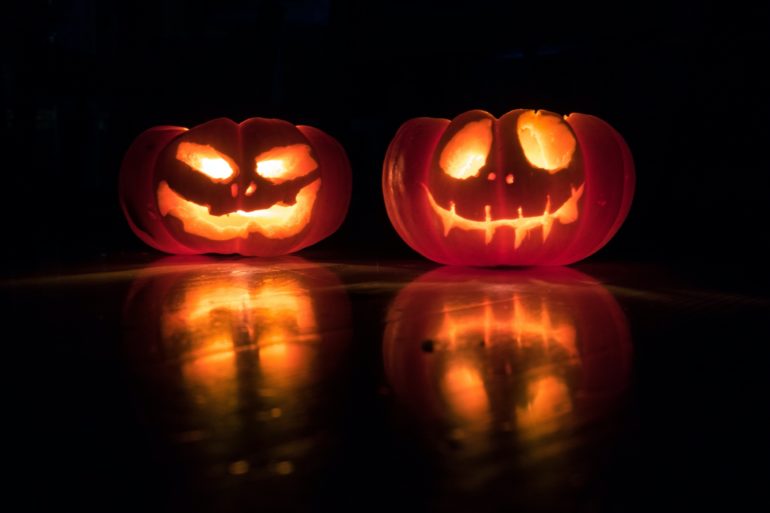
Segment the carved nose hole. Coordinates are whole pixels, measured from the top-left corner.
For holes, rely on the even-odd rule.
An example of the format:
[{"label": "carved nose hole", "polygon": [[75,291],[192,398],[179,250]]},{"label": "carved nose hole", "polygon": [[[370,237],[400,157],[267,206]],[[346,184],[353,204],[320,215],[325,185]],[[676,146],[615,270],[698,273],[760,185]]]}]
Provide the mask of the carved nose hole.
[{"label": "carved nose hole", "polygon": [[255,183],[253,182],[251,182],[245,191],[245,195],[248,196],[250,196],[256,191],[257,187]]},{"label": "carved nose hole", "polygon": [[487,178],[489,181],[493,181],[496,179],[496,175],[494,172],[490,172],[487,177]]},{"label": "carved nose hole", "polygon": [[505,179],[506,183],[509,184],[509,185],[514,183],[514,175],[512,174],[508,174]]},{"label": "carved nose hole", "polygon": [[238,192],[238,185],[237,183],[233,183],[230,187],[231,196],[234,198],[237,196]]}]

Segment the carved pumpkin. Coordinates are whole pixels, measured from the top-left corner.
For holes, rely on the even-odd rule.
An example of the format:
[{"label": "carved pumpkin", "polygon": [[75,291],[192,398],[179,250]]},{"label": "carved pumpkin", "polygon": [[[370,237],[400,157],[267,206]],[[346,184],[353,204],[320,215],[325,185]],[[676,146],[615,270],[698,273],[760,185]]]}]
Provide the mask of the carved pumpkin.
[{"label": "carved pumpkin", "polygon": [[483,446],[491,439],[486,433],[515,431],[518,439],[538,438],[605,413],[626,387],[629,379],[631,351],[630,336],[625,317],[614,298],[595,280],[571,269],[550,267],[519,271],[498,271],[462,268],[445,268],[427,273],[404,288],[389,308],[383,347],[385,372],[396,396],[424,419],[455,436],[459,433]]},{"label": "carved pumpkin", "polygon": [[143,132],[130,147],[124,159],[120,176],[120,196],[122,208],[131,228],[144,242],[164,252],[180,254],[218,253],[236,253],[253,256],[273,256],[291,253],[317,242],[333,233],[344,220],[351,193],[351,171],[345,152],[334,139],[317,129],[307,126],[295,126],[277,119],[251,118],[239,124],[222,117],[191,129],[167,126],[156,127]]},{"label": "carved pumpkin", "polygon": [[577,114],[561,117],[548,111],[512,110],[497,120],[487,112],[476,110],[464,113],[454,119],[416,118],[402,125],[389,147],[383,168],[383,193],[389,217],[398,234],[415,250],[430,259],[444,264],[485,266],[506,265],[564,265],[583,259],[601,248],[615,234],[628,213],[635,185],[634,168],[630,152],[620,135],[604,121],[589,115]]},{"label": "carved pumpkin", "polygon": [[[283,258],[277,266],[260,267],[242,262],[223,262],[201,257],[172,257],[143,269],[132,284],[124,306],[124,330],[127,335],[127,355],[141,370],[142,383],[148,391],[148,407],[155,412],[157,424],[171,430],[173,436],[200,443],[191,451],[206,450],[206,463],[221,468],[243,458],[241,440],[253,438],[258,432],[259,458],[273,463],[304,458],[307,447],[291,443],[316,425],[309,419],[324,418],[336,393],[332,391],[351,334],[349,301],[337,277],[324,267],[295,258]],[[288,469],[285,465],[269,469],[282,473]]]}]

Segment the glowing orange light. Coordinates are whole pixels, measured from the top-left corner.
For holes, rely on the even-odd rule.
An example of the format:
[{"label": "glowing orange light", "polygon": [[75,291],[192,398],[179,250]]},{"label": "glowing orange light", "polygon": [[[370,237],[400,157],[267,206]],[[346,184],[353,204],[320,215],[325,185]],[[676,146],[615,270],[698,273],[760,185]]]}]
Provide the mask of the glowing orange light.
[{"label": "glowing orange light", "polygon": [[568,388],[565,382],[553,375],[548,375],[527,384],[527,405],[516,408],[516,423],[520,427],[538,434],[546,433],[553,430],[559,426],[559,419],[571,412],[573,407]]},{"label": "glowing orange light", "polygon": [[551,310],[546,303],[535,311],[525,305],[521,295],[514,292],[508,297],[504,296],[492,298],[486,297],[480,301],[469,304],[461,300],[448,302],[444,305],[442,321],[434,338],[447,344],[447,349],[460,349],[464,343],[474,344],[483,340],[485,348],[501,342],[506,344],[512,342],[519,346],[531,345],[534,341],[547,347],[554,344],[560,347],[571,356],[577,357],[576,336],[574,326],[565,320],[553,321]]},{"label": "glowing orange light", "polygon": [[230,157],[221,153],[209,145],[205,145],[187,142],[181,142],[177,148],[176,158],[189,166],[194,170],[206,176],[216,182],[226,182],[234,176],[237,167]]},{"label": "glowing orange light", "polygon": [[279,389],[292,389],[310,378],[314,347],[318,341],[317,328],[313,305],[307,291],[294,279],[266,280],[260,283],[235,275],[192,283],[185,289],[178,302],[164,311],[161,324],[164,340],[186,340],[188,361],[183,365],[183,372],[190,386],[204,397],[215,397],[226,403],[235,400],[236,394],[229,398],[220,396],[232,388],[236,378],[235,357],[237,351],[256,349],[264,386]]},{"label": "glowing orange light", "polygon": [[160,182],[157,193],[159,209],[162,215],[171,215],[183,222],[185,232],[212,240],[226,240],[236,238],[247,238],[250,233],[258,233],[273,239],[289,238],[301,232],[309,222],[320,185],[320,178],[303,187],[297,194],[295,204],[278,203],[266,209],[249,211],[240,210],[219,216],[210,214],[208,207],[187,200],[171,189],[166,181]]},{"label": "glowing orange light", "polygon": [[[313,348],[307,345],[285,342],[292,339],[285,332],[276,337],[271,343],[259,348],[258,352],[260,368],[267,386],[279,388],[293,388],[305,382],[311,373],[310,365],[313,360],[314,352]],[[273,333],[274,337],[279,334]]]},{"label": "glowing orange light", "polygon": [[576,147],[576,139],[566,123],[559,116],[532,111],[525,111],[519,117],[517,123],[518,138],[527,160],[534,166],[553,174],[569,166]]},{"label": "glowing orange light", "polygon": [[561,451],[563,438],[553,445],[555,432],[583,425],[585,421],[607,413],[628,383],[630,364],[630,342],[627,324],[617,303],[603,287],[589,277],[565,268],[543,267],[526,270],[484,270],[450,267],[428,272],[401,290],[388,311],[383,339],[384,371],[395,397],[422,419],[431,433],[462,442],[455,448],[476,459],[491,449],[497,455],[506,432],[514,432],[513,440],[530,444],[536,455]]},{"label": "glowing orange light", "polygon": [[509,379],[525,381],[527,393],[526,404],[514,407],[517,426],[535,433],[547,431],[558,425],[558,419],[573,409],[568,388],[558,371],[560,367],[581,364],[576,341],[576,331],[572,320],[554,305],[525,293],[491,289],[473,298],[448,295],[443,303],[441,321],[430,336],[443,358],[439,372],[439,383],[442,396],[454,415],[468,427],[485,429],[491,418],[494,398],[489,395],[497,376],[486,368],[484,354],[489,351],[504,351],[496,354],[541,355],[526,363],[522,375],[514,375]]},{"label": "glowing orange light", "polygon": [[524,217],[519,207],[519,217],[513,218],[492,219],[490,205],[485,206],[485,219],[481,221],[468,219],[456,213],[456,207],[454,202],[450,202],[450,209],[445,209],[438,204],[427,186],[424,186],[429,203],[433,211],[441,220],[444,230],[444,236],[448,235],[451,230],[455,228],[467,231],[476,230],[483,232],[485,236],[485,243],[490,244],[498,228],[507,227],[515,230],[514,248],[519,248],[525,237],[534,229],[541,228],[542,242],[546,241],[550,233],[553,223],[557,220],[562,224],[570,224],[577,220],[579,215],[578,202],[584,191],[584,185],[582,184],[576,189],[572,188],[570,197],[555,212],[550,212],[550,198],[547,202],[544,213],[538,216]]},{"label": "glowing orange light", "polygon": [[478,422],[487,420],[489,416],[489,402],[481,374],[470,362],[459,361],[451,363],[444,376],[442,382],[442,388],[445,398],[456,415],[468,421]]},{"label": "glowing orange light", "polygon": [[303,176],[317,168],[317,163],[310,154],[310,146],[303,144],[294,144],[286,146],[276,147],[262,153],[255,158],[256,173],[262,177],[276,184]]},{"label": "glowing orange light", "polygon": [[261,330],[256,336],[260,367],[267,383],[274,386],[289,387],[300,383],[310,375],[309,365],[312,360],[312,348],[305,342],[318,342],[316,322],[310,297],[292,282],[276,284],[269,283],[260,288],[254,296],[254,302],[264,308],[261,321]]},{"label": "glowing orange light", "polygon": [[492,121],[487,119],[470,122],[458,131],[447,144],[441,154],[439,164],[443,171],[450,176],[457,179],[466,179],[477,176],[485,164],[491,148],[493,136],[492,129]]}]

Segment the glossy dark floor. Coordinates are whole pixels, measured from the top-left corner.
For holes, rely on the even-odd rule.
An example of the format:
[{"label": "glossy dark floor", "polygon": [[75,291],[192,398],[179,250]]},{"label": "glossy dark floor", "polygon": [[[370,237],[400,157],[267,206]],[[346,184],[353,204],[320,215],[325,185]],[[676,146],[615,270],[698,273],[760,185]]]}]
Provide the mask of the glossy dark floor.
[{"label": "glossy dark floor", "polygon": [[150,263],[103,264],[3,282],[6,357],[5,464],[12,477],[3,503],[15,511],[339,511],[343,510],[498,511],[762,511],[769,505],[764,489],[770,464],[766,442],[768,306],[763,283],[719,269],[679,270],[650,265],[585,264],[567,268],[484,270],[441,268],[422,262],[315,262],[294,258],[270,262],[242,259],[169,259]]}]

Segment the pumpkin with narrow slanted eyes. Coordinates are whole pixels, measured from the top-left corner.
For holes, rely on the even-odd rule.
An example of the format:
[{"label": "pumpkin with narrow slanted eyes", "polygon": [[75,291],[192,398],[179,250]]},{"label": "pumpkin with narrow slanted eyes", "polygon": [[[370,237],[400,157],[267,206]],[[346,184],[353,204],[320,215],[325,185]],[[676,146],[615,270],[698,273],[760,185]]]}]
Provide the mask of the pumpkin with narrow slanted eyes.
[{"label": "pumpkin with narrow slanted eyes", "polygon": [[135,140],[124,158],[120,176],[120,196],[122,208],[132,230],[146,243],[162,251],[179,254],[218,253],[236,253],[253,256],[272,256],[290,253],[315,243],[333,233],[344,220],[351,194],[351,171],[345,152],[338,142],[320,130],[307,126],[296,126],[277,119],[251,118],[239,124],[222,117],[190,129],[168,126],[155,127],[144,132]]},{"label": "pumpkin with narrow slanted eyes", "polygon": [[402,125],[389,147],[383,168],[383,193],[389,217],[398,234],[415,250],[430,259],[444,264],[489,266],[502,265],[564,265],[585,258],[606,244],[622,224],[629,210],[635,183],[634,167],[630,151],[621,136],[605,122],[591,115],[573,114],[563,117],[549,112],[518,109],[497,119],[487,112],[476,110],[464,113],[454,119],[416,118]]}]

